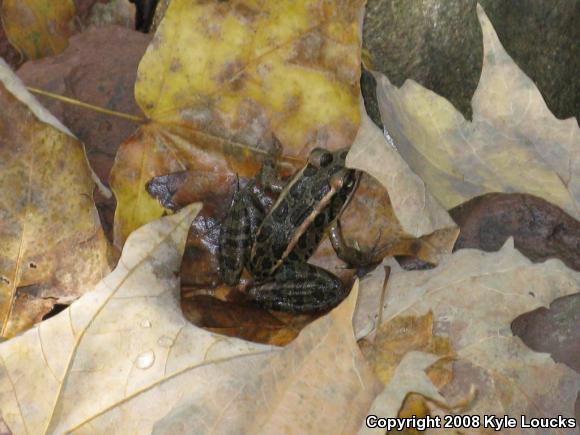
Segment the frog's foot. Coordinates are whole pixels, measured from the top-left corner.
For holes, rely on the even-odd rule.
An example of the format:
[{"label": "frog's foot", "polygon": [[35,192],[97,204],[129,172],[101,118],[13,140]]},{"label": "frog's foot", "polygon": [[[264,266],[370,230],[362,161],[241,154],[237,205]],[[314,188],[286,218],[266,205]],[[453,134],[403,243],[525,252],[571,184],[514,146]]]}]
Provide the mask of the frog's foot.
[{"label": "frog's foot", "polygon": [[249,293],[259,304],[269,309],[297,313],[312,312],[325,310],[336,305],[345,298],[347,291],[338,277],[325,270],[306,263],[283,265],[271,279],[259,283],[250,289]]}]

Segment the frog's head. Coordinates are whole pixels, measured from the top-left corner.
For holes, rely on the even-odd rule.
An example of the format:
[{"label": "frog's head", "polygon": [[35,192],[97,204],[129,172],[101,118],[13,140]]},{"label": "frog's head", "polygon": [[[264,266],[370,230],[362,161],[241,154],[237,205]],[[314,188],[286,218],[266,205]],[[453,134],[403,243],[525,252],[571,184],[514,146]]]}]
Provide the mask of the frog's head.
[{"label": "frog's head", "polygon": [[348,147],[334,151],[330,151],[320,148],[314,148],[311,152],[308,158],[308,163],[305,170],[316,174],[319,178],[327,180],[333,191],[342,196],[347,197],[353,192],[357,184],[358,178],[358,173],[354,169],[346,168],[345,163],[346,157],[348,153]]}]

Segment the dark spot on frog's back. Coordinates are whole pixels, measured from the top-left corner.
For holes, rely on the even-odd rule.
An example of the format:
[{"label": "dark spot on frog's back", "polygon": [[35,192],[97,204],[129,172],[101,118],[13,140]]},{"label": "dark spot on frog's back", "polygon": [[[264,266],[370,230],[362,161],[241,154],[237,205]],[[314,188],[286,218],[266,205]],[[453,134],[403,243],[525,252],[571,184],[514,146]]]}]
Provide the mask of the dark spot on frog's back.
[{"label": "dark spot on frog's back", "polygon": [[326,217],[326,213],[323,212],[316,216],[314,223],[316,227],[325,227],[325,226],[327,222]]},{"label": "dark spot on frog's back", "polygon": [[272,251],[275,259],[281,259],[286,247],[284,244],[280,243],[276,243],[272,245]]}]

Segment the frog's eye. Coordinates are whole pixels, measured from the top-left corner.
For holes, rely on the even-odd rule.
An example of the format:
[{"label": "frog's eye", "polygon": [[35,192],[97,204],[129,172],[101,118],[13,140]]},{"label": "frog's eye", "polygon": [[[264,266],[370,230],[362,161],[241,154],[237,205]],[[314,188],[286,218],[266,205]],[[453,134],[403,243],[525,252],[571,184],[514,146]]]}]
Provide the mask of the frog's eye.
[{"label": "frog's eye", "polygon": [[325,150],[321,148],[316,148],[311,151],[308,159],[309,163],[318,168],[327,166],[331,163],[333,159],[332,154]]},{"label": "frog's eye", "polygon": [[333,159],[332,154],[331,154],[327,152],[320,156],[320,165],[321,167],[325,167],[329,165],[332,161]]},{"label": "frog's eye", "polygon": [[347,189],[351,189],[354,185],[355,184],[355,180],[354,177],[349,177],[346,182],[344,187]]}]

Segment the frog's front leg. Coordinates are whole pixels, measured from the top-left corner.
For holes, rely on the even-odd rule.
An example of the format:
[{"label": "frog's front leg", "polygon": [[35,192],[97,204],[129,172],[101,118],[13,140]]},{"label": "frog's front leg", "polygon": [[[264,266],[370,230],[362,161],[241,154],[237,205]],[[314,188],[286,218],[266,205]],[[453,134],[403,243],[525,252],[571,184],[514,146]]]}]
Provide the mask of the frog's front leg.
[{"label": "frog's front leg", "polygon": [[338,219],[331,227],[329,233],[329,237],[332,245],[338,257],[352,267],[359,268],[366,267],[378,264],[381,262],[385,255],[385,249],[367,251],[369,252],[362,251],[354,247],[347,244],[343,236],[340,222]]},{"label": "frog's front leg", "polygon": [[333,307],[345,298],[347,292],[339,278],[324,269],[305,263],[288,263],[281,266],[273,277],[255,284],[249,291],[250,295],[260,304],[269,309],[297,313],[321,311]]}]

